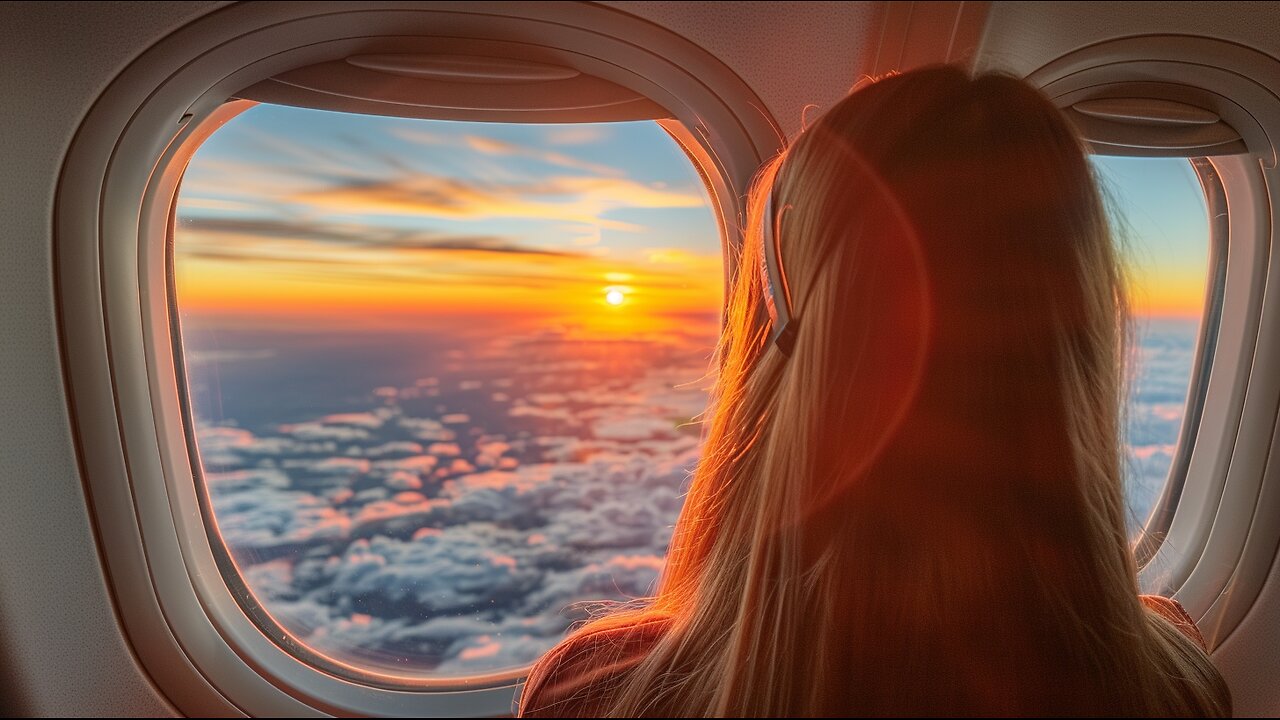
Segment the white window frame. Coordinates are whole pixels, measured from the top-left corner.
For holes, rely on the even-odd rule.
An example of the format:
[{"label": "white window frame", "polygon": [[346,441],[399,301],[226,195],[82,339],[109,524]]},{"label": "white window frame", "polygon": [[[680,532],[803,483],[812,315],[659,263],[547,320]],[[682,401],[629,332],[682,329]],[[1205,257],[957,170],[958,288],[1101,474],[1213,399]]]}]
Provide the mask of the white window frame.
[{"label": "white window frame", "polygon": [[434,681],[381,681],[366,670],[351,668],[356,683],[306,663],[258,630],[219,572],[201,513],[184,414],[180,358],[174,352],[167,240],[179,178],[196,147],[222,124],[253,103],[226,100],[235,92],[287,69],[368,51],[386,37],[402,48],[406,42],[444,37],[530,44],[556,52],[566,65],[634,90],[669,110],[673,119],[659,122],[684,148],[708,184],[726,250],[738,244],[741,193],[761,160],[779,149],[781,134],[758,97],[716,57],[669,31],[620,11],[589,3],[254,3],[230,5],[186,26],[144,53],[111,84],[86,118],[66,158],[55,210],[55,244],[60,329],[81,467],[107,573],[124,628],[141,663],[164,693],[187,715],[501,715],[510,713],[520,678],[514,674]]},{"label": "white window frame", "polygon": [[1280,480],[1265,481],[1280,468],[1269,463],[1277,439],[1277,412],[1280,408],[1280,376],[1270,370],[1280,366],[1280,295],[1270,286],[1280,281],[1280,258],[1275,251],[1274,211],[1280,198],[1277,149],[1280,145],[1280,99],[1259,79],[1280,75],[1280,60],[1237,43],[1190,35],[1141,35],[1103,40],[1074,50],[1035,69],[1026,77],[1078,121],[1077,103],[1100,99],[1173,101],[1207,110],[1239,138],[1201,135],[1193,128],[1155,130],[1139,111],[1126,122],[1096,122],[1085,118],[1080,129],[1096,152],[1121,155],[1175,157],[1208,156],[1225,193],[1227,219],[1226,267],[1220,307],[1206,306],[1206,313],[1221,310],[1212,349],[1202,334],[1198,357],[1210,352],[1212,361],[1184,482],[1166,534],[1139,546],[1139,559],[1147,560],[1138,576],[1143,591],[1175,596],[1198,622],[1211,651],[1223,645],[1255,603],[1280,546]]},{"label": "white window frame", "polygon": [[1207,381],[1203,411],[1180,500],[1167,535],[1139,577],[1148,590],[1177,597],[1197,620],[1211,650],[1222,644],[1241,621],[1262,588],[1280,539],[1280,488],[1264,482],[1277,428],[1276,417],[1280,404],[1280,376],[1266,371],[1280,366],[1280,325],[1262,321],[1280,312],[1280,296],[1267,286],[1280,280],[1280,256],[1273,251],[1276,236],[1271,215],[1278,199],[1276,169],[1266,169],[1258,157],[1240,155],[1211,158],[1226,192],[1229,233],[1225,282],[1212,368]]}]

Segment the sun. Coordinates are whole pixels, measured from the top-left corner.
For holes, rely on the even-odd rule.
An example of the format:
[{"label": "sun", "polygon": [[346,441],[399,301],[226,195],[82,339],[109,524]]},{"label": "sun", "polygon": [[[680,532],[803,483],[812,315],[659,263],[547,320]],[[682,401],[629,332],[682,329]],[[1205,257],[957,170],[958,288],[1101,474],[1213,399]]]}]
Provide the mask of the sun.
[{"label": "sun", "polygon": [[620,290],[613,288],[606,291],[605,298],[606,303],[613,306],[620,306],[625,300],[625,294]]}]

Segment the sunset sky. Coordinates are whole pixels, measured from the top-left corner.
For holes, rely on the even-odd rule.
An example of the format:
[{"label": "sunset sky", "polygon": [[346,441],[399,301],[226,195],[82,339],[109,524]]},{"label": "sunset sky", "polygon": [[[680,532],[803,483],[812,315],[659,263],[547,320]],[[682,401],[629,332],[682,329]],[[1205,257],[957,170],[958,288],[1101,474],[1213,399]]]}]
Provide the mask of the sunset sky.
[{"label": "sunset sky", "polygon": [[[518,125],[422,121],[332,113],[262,105],[235,117],[198,149],[179,195],[175,261],[188,392],[211,509],[244,583],[282,629],[327,658],[398,677],[461,677],[525,667],[561,639],[586,604],[647,596],[653,590],[688,478],[696,465],[723,279],[719,234],[703,183],[676,144],[653,121],[596,125]],[[1154,315],[1197,316],[1202,305],[1206,254],[1204,209],[1198,184],[1185,160],[1099,160],[1099,167],[1132,260],[1135,308]],[[1174,456],[1197,339],[1195,322],[1145,322],[1127,425],[1126,484],[1133,528],[1139,527],[1162,489]]]},{"label": "sunset sky", "polygon": [[425,121],[344,114],[261,105],[232,120],[200,147],[185,177],[180,198],[176,251],[180,298],[184,311],[299,323],[411,322],[423,316],[493,314],[589,317],[626,312],[631,316],[716,310],[722,290],[720,239],[704,188],[689,161],[660,127],[651,122],[598,125],[519,125]]},{"label": "sunset sky", "polygon": [[1152,158],[1094,157],[1104,195],[1109,198],[1116,235],[1127,256],[1131,283],[1131,302],[1138,315],[1197,317],[1203,312],[1208,256],[1208,227],[1203,191],[1190,163],[1182,159]]},{"label": "sunset sky", "polygon": [[[186,173],[179,200],[176,265],[182,311],[258,327],[404,327],[483,315],[554,317],[631,329],[672,313],[714,312],[720,303],[722,278],[719,236],[706,192],[689,161],[662,129],[652,122],[575,125],[521,125],[412,120],[260,105],[231,120],[198,150]],[[1207,233],[1201,191],[1187,163],[1178,160],[1100,159],[1098,165],[1117,212],[1126,218],[1136,309],[1142,314],[1195,316],[1202,308]]]}]

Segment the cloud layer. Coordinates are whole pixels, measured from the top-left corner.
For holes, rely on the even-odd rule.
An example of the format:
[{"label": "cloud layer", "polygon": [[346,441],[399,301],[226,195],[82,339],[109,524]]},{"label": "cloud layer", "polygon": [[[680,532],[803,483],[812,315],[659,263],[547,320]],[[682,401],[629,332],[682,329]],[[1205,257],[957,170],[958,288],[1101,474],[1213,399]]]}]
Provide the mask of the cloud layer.
[{"label": "cloud layer", "polygon": [[652,593],[688,477],[697,460],[697,428],[687,422],[705,406],[705,362],[712,337],[619,342],[543,332],[482,342],[458,352],[473,361],[408,384],[371,391],[363,409],[345,409],[252,430],[226,422],[200,425],[197,435],[218,527],[250,586],[280,624],[321,652],[375,669],[449,676],[521,667],[543,653],[600,602],[626,602]]},{"label": "cloud layer", "polygon": [[[458,344],[430,376],[371,392],[361,402],[290,422],[247,429],[227,422],[199,426],[198,440],[220,531],[254,591],[279,623],[320,651],[379,671],[456,676],[520,667],[536,659],[600,603],[625,602],[652,593],[689,474],[698,459],[697,427],[687,423],[704,409],[704,383],[699,384],[712,336],[644,338],[628,343],[547,331]],[[1181,420],[1181,403],[1194,350],[1194,325],[1145,338],[1138,382],[1130,409],[1129,494],[1135,530],[1164,485]],[[375,378],[379,368],[361,368]]]}]

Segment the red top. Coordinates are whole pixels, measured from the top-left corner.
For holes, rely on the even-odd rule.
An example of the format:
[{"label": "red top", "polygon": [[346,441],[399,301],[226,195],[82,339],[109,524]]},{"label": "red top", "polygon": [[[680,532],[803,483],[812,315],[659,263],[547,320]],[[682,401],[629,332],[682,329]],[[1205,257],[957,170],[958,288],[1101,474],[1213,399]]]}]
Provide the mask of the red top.
[{"label": "red top", "polygon": [[[608,700],[614,696],[612,690],[631,668],[645,656],[670,626],[670,617],[656,616],[633,624],[579,634],[549,651],[531,670],[521,696],[519,716],[524,717],[602,717],[609,709]],[[1140,599],[1147,608],[1168,620],[1203,649],[1208,650],[1193,620],[1175,599],[1143,594]]]}]

